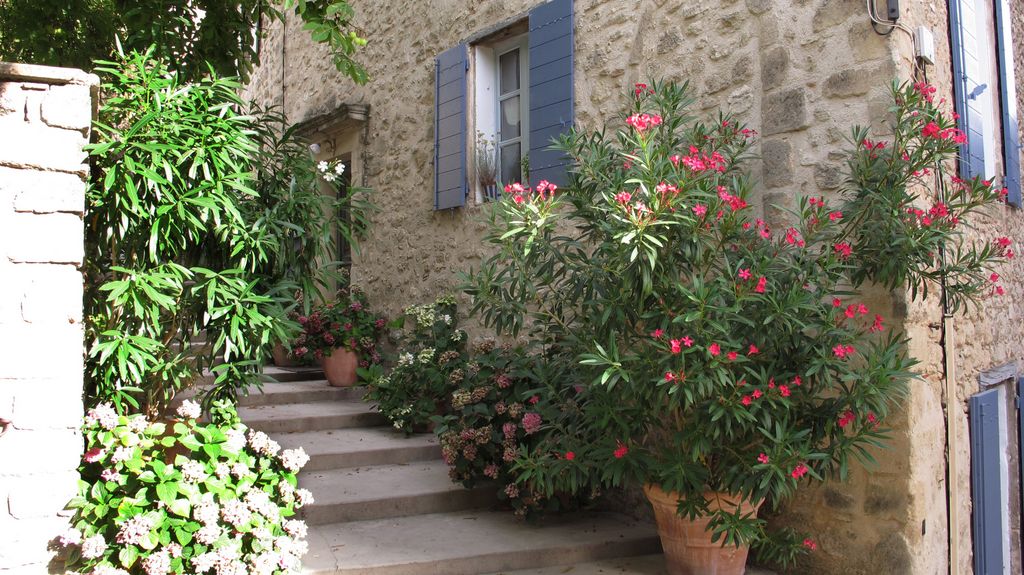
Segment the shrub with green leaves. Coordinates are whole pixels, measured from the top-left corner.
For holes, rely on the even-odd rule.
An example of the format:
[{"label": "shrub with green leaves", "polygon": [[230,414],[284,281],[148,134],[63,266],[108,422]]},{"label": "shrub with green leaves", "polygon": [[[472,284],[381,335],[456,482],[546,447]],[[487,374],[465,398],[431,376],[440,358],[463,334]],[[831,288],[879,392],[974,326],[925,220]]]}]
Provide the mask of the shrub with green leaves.
[{"label": "shrub with green leaves", "polygon": [[407,307],[398,322],[404,329],[396,364],[390,371],[371,382],[363,400],[376,404],[376,408],[390,420],[395,428],[408,434],[426,429],[432,417],[446,411],[449,395],[465,377],[466,333],[458,328],[458,309],[453,297],[443,297],[432,303]]},{"label": "shrub with green leaves", "polygon": [[[788,214],[766,223],[749,205],[753,185],[744,166],[756,133],[725,114],[705,123],[685,113],[692,101],[683,85],[637,85],[620,128],[606,132],[573,132],[558,145],[573,161],[571,183],[562,190],[542,180],[532,188],[510,183],[504,201],[494,203],[494,223],[486,239],[496,254],[467,277],[466,289],[487,324],[512,335],[524,327],[551,360],[564,362],[562,385],[580,389],[580,434],[565,434],[559,449],[523,451],[516,467],[552,495],[565,463],[557,457],[571,451],[577,464],[591,466],[605,485],[653,483],[680,495],[680,514],[691,517],[709,514],[705,492],[718,491],[777,507],[807,482],[847,476],[852,463],[873,463],[871,449],[887,445],[887,416],[898,406],[913,375],[905,339],[867,302],[863,288],[871,280],[921,296],[926,285],[945,287],[943,296],[953,309],[1000,291],[992,268],[1013,254],[1005,237],[975,245],[964,231],[974,217],[998,206],[1001,194],[991,181],[957,179],[949,170],[961,134],[931,100],[930,86],[894,86],[894,139],[872,141],[865,130],[856,128],[848,151],[849,173],[838,201],[818,196],[796,198]],[[794,531],[769,532],[763,520],[715,511],[709,527],[723,544],[753,544],[765,559],[787,563],[815,544]],[[576,489],[585,489],[595,476],[584,472]]]},{"label": "shrub with green leaves", "polygon": [[186,399],[177,412],[181,419],[155,422],[142,415],[119,415],[110,404],[102,404],[87,412],[84,430],[88,447],[79,470],[82,477],[78,496],[69,505],[75,512],[72,529],[60,538],[68,550],[67,568],[73,573],[158,575],[196,573],[272,575],[297,571],[307,548],[305,522],[292,518],[296,509],[313,501],[310,492],[296,488],[296,474],[309,459],[301,448],[285,450],[263,433],[241,425],[232,406],[218,402],[212,410],[213,424],[200,424],[195,419],[202,413],[198,404]]},{"label": "shrub with green leaves", "polygon": [[[472,358],[464,365],[465,376],[450,396],[451,413],[443,418],[436,431],[440,439],[443,459],[450,466],[449,477],[469,488],[492,481],[498,488],[498,500],[512,507],[517,515],[534,518],[545,513],[575,509],[598,494],[600,488],[593,466],[576,459],[577,452],[560,450],[562,446],[571,443],[569,437],[579,437],[577,427],[581,414],[577,390],[562,385],[557,362],[549,362],[522,346],[498,345],[487,340],[474,345]],[[538,459],[545,461],[542,467],[531,465]],[[577,451],[585,450],[582,441]]]}]

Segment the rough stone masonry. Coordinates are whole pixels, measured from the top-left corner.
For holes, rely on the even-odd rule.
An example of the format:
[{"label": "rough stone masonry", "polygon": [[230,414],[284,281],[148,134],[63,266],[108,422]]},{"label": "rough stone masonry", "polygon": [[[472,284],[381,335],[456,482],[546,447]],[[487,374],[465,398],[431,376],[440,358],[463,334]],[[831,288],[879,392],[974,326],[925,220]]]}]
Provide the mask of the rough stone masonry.
[{"label": "rough stone masonry", "polygon": [[83,446],[79,429],[83,411],[83,345],[82,308],[83,210],[88,169],[83,146],[88,142],[98,77],[76,70],[0,62],[0,535],[0,573],[45,573],[54,556],[49,542],[66,529],[69,515],[63,508],[77,490],[77,469]]}]

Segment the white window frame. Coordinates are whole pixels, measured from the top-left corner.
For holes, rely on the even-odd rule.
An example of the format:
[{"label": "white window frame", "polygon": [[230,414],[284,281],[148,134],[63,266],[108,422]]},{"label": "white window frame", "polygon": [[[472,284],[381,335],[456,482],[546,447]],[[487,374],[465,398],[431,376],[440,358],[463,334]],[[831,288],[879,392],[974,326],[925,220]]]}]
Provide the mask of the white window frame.
[{"label": "white window frame", "polygon": [[[496,178],[500,180],[501,173],[499,132],[500,124],[500,101],[513,95],[508,95],[503,98],[500,93],[500,56],[519,48],[519,66],[520,80],[518,94],[520,98],[520,137],[509,139],[506,143],[514,143],[517,139],[520,144],[520,159],[529,152],[529,34],[525,33],[492,43],[475,45],[473,62],[475,73],[475,132],[471,138],[474,152],[480,143],[477,138],[484,138],[494,143]],[[486,200],[478,177],[474,177],[473,183],[476,203],[482,203]],[[474,165],[477,154],[473,153]],[[477,172],[474,166],[474,176]]]}]

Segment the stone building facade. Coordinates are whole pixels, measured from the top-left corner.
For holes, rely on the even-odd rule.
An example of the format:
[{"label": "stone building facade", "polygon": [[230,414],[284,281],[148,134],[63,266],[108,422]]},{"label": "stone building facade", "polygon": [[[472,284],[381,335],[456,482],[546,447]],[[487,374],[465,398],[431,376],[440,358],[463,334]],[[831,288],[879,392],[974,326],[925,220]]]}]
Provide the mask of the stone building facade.
[{"label": "stone building facade", "polygon": [[0,534],[0,573],[46,573],[52,558],[51,541],[67,529],[71,513],[64,508],[77,491],[83,442],[79,427],[83,416],[83,351],[82,300],[83,216],[88,168],[83,147],[89,140],[98,78],[83,71],[0,62]]},{"label": "stone building facade", "polygon": [[[1024,4],[1002,0],[928,0],[901,3],[900,27],[885,36],[874,31],[865,2],[854,0],[574,0],[572,22],[572,122],[588,129],[602,126],[626,107],[626,92],[634,83],[653,79],[688,80],[704,115],[725,107],[760,132],[759,159],[750,164],[763,205],[786,205],[799,194],[832,193],[843,183],[839,151],[853,124],[867,125],[884,138],[890,81],[914,78],[916,59],[911,30],[925,26],[934,37],[935,61],[921,70],[950,101],[954,92],[950,8],[978,7],[978,45],[994,81],[998,53],[995,10],[1004,8],[1015,38],[1024,39]],[[457,272],[477,265],[485,255],[479,242],[484,227],[472,156],[474,122],[491,122],[481,110],[479,50],[513,40],[544,0],[424,0],[403,3],[369,0],[358,3],[358,24],[370,42],[360,54],[373,80],[358,88],[334,70],[324,49],[312,43],[295,18],[269,27],[261,46],[261,62],[246,90],[248,98],[283,108],[291,122],[306,122],[323,158],[349,157],[354,182],[373,188],[378,206],[371,237],[353,264],[353,278],[389,314],[452,290]],[[972,516],[970,398],[990,384],[1004,393],[1003,497],[1008,517],[1006,572],[1020,572],[1020,513],[1013,400],[1024,340],[1024,264],[1018,258],[1002,272],[1007,294],[953,319],[945,318],[937,298],[913,303],[905,293],[876,293],[876,304],[892,311],[894,325],[907,331],[922,377],[912,388],[891,449],[879,454],[879,468],[870,474],[856,471],[850,482],[807,491],[774,520],[813,530],[821,543],[808,568],[815,573],[947,573],[972,572]],[[460,208],[435,210],[435,57],[463,42],[468,44],[466,162],[469,194]],[[1009,205],[994,212],[977,237],[1024,237],[1024,215]],[[991,146],[987,174],[1001,180],[1006,170],[997,112],[985,132]],[[1010,52],[1019,78],[1024,78],[1024,43],[1017,41]],[[1017,90],[1017,109],[1024,110],[1024,90]]]}]

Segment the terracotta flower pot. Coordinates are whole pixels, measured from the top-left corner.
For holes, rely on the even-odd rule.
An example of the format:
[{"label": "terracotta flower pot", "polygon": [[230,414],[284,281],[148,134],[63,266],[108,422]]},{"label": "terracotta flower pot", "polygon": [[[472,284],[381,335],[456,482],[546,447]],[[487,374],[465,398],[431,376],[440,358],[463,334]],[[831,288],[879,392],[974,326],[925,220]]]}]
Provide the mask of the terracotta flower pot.
[{"label": "terracotta flower pot", "polygon": [[300,363],[290,357],[289,350],[279,343],[272,348],[272,356],[274,364],[279,367],[294,367],[299,365]]},{"label": "terracotta flower pot", "polygon": [[[653,506],[666,561],[668,575],[744,575],[749,546],[722,545],[722,540],[711,542],[712,533],[706,529],[711,517],[702,517],[692,520],[677,515],[677,504],[680,494],[664,492],[658,485],[646,484],[643,491]],[[753,503],[738,499],[726,493],[707,492],[703,495],[709,502],[709,510],[721,509],[733,513],[739,505],[742,514],[755,513],[763,501]]]},{"label": "terracotta flower pot", "polygon": [[346,348],[335,348],[331,355],[325,357],[320,361],[326,378],[331,386],[340,387],[349,387],[354,385],[357,381],[358,354]]}]

